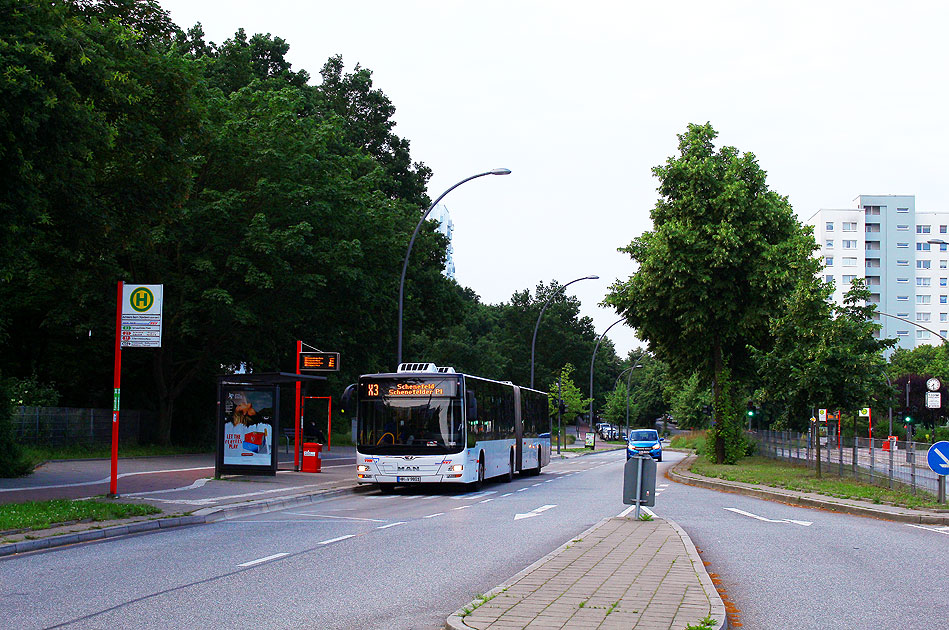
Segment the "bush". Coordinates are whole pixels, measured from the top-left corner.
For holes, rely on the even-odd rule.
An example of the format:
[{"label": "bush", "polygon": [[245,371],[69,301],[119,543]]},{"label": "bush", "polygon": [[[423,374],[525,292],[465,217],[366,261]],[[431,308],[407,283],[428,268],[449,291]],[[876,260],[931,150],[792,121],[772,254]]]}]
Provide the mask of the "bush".
[{"label": "bush", "polygon": [[12,420],[13,406],[11,399],[11,392],[10,383],[0,378],[0,446],[0,477],[16,477],[24,475],[31,471],[31,464],[21,445],[14,441],[14,433]]},{"label": "bush", "polygon": [[934,434],[934,441],[949,441],[949,426],[944,426],[940,427],[936,427]]}]

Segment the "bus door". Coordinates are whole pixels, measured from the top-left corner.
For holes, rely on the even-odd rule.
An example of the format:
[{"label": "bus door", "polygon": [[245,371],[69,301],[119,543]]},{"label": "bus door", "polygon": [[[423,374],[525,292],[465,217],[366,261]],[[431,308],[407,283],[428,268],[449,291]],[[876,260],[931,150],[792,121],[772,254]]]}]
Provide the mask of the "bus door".
[{"label": "bus door", "polygon": [[522,411],[520,391],[520,387],[514,385],[513,390],[514,395],[515,433],[515,470],[519,472],[522,470],[522,463],[523,457],[522,453],[523,443],[523,434]]}]

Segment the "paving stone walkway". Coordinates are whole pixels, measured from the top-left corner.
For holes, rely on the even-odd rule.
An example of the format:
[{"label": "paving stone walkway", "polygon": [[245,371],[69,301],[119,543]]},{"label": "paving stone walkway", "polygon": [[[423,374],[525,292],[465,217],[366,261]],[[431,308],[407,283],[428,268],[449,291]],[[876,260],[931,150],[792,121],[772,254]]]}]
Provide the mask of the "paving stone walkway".
[{"label": "paving stone walkway", "polygon": [[698,626],[707,615],[716,622],[708,628],[725,628],[725,608],[694,546],[686,533],[671,521],[656,518],[651,521],[637,521],[632,518],[615,517],[605,520],[518,574],[508,581],[449,617],[446,626],[455,630],[572,629],[629,630],[683,629],[690,625]]}]

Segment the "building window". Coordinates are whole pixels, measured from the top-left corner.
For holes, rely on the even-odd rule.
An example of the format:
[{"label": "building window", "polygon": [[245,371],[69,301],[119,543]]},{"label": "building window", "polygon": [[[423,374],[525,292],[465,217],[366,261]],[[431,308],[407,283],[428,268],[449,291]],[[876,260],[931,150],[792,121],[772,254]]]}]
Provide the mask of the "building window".
[{"label": "building window", "polygon": [[909,313],[905,312],[902,313],[898,312],[897,315],[899,317],[909,318]]},{"label": "building window", "polygon": [[897,266],[908,266],[908,260],[897,260]]},{"label": "building window", "polygon": [[938,245],[940,246],[939,251],[949,251],[949,244],[945,243],[942,243]]},{"label": "building window", "polygon": [[909,244],[905,242],[897,242],[897,248],[908,248]]},{"label": "building window", "polygon": [[825,282],[831,284],[834,282],[834,276],[832,275],[825,275],[824,278]]},{"label": "building window", "polygon": [[826,222],[825,225],[825,231],[834,231],[834,223],[832,222]]},{"label": "building window", "polygon": [[916,295],[916,304],[931,304],[931,295]]},{"label": "building window", "polygon": [[942,234],[946,234],[947,232],[947,227],[949,227],[949,226],[945,225],[940,225],[939,228],[939,233]]},{"label": "building window", "polygon": [[919,339],[929,339],[931,336],[929,331],[927,330],[917,330],[916,333],[916,338]]},{"label": "building window", "polygon": [[897,230],[900,231],[908,231],[909,225],[907,224],[898,224],[897,226]]},{"label": "building window", "polygon": [[917,225],[916,228],[916,233],[919,234],[927,234],[931,233],[931,226],[929,225]]},{"label": "building window", "polygon": [[905,337],[909,335],[909,331],[907,330],[897,330],[895,334],[899,337]]},{"label": "building window", "polygon": [[830,249],[834,247],[834,242],[832,239],[828,239],[825,243],[825,248],[826,248]]},{"label": "building window", "polygon": [[842,245],[844,249],[856,249],[857,247],[857,241],[855,240],[843,240]]},{"label": "building window", "polygon": [[949,295],[940,295],[940,299],[939,303],[941,304],[945,304],[949,303]]},{"label": "building window", "polygon": [[856,279],[856,275],[844,275],[842,278],[843,283],[846,284],[850,284]]},{"label": "building window", "polygon": [[947,282],[949,282],[949,278],[940,278],[939,281],[939,285],[942,286],[947,286]]},{"label": "building window", "polygon": [[920,278],[916,278],[916,286],[930,286],[931,280],[930,278],[924,277],[918,277]]},{"label": "building window", "polygon": [[869,215],[880,216],[880,206],[864,206],[865,214]]},{"label": "building window", "polygon": [[949,331],[945,330],[940,330],[940,332],[939,334],[943,337],[947,337],[948,334],[949,336]]},{"label": "building window", "polygon": [[907,208],[899,208],[898,206],[897,211],[899,213],[908,213],[909,209]]},{"label": "building window", "polygon": [[930,269],[931,267],[931,261],[929,260],[917,260],[916,263],[916,268],[919,269]]},{"label": "building window", "polygon": [[857,258],[853,257],[844,257],[842,264],[845,267],[853,267],[857,266]]},{"label": "building window", "polygon": [[897,301],[908,301],[908,296],[897,296]]},{"label": "building window", "polygon": [[897,278],[897,283],[903,284],[907,284],[908,282],[908,278]]},{"label": "building window", "polygon": [[842,222],[842,231],[847,232],[857,232],[857,222]]},{"label": "building window", "polygon": [[946,259],[941,259],[940,261],[939,268],[944,269],[948,268],[947,267],[947,263],[949,263],[949,261],[945,260]]},{"label": "building window", "polygon": [[916,246],[916,250],[919,251],[930,251],[931,247],[929,243],[917,243]]},{"label": "building window", "polygon": [[945,322],[949,321],[949,313],[940,313],[940,322]]},{"label": "building window", "polygon": [[828,267],[833,266],[834,262],[834,260],[833,256],[829,256],[825,257],[825,266]]},{"label": "building window", "polygon": [[916,321],[921,322],[927,322],[931,321],[931,313],[927,312],[920,312],[916,314]]}]

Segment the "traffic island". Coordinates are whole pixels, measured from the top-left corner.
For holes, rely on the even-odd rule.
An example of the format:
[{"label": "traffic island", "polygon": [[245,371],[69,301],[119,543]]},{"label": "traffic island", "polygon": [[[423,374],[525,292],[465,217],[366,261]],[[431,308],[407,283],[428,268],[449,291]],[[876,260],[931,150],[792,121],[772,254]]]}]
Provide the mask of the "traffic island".
[{"label": "traffic island", "polygon": [[[486,594],[471,602],[448,618],[446,627],[456,630],[509,630],[517,628],[584,628],[649,630],[663,628],[686,629],[689,625],[715,630],[727,627],[725,607],[688,535],[672,521],[657,518],[644,522],[619,516],[602,521]],[[706,618],[713,623],[701,625]]]}]

